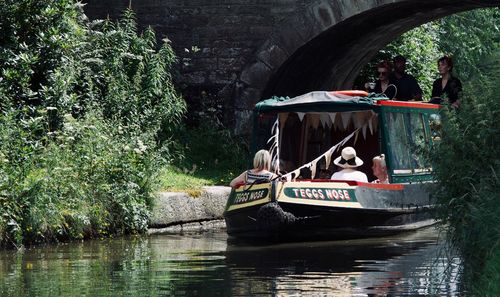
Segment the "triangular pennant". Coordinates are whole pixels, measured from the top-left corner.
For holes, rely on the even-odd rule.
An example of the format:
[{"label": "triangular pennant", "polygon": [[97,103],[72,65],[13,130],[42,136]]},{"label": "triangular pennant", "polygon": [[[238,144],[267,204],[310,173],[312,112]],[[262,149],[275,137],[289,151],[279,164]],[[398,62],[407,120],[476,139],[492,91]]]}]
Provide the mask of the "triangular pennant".
[{"label": "triangular pennant", "polygon": [[297,114],[299,118],[300,121],[302,122],[305,115],[305,113],[301,112],[297,112]]},{"label": "triangular pennant", "polygon": [[346,130],[348,126],[351,119],[352,113],[350,112],[342,112],[341,115],[343,130]]},{"label": "triangular pennant", "polygon": [[[329,159],[331,160],[331,156],[333,152],[340,148],[346,143],[355,135],[357,140],[358,134],[360,129],[357,129],[347,136],[342,140],[327,151],[313,160],[313,161],[302,166],[292,172],[288,173],[284,175],[287,179],[288,181],[288,175],[293,180],[298,176],[300,175],[300,171],[302,168],[306,168],[306,167],[310,169],[312,174],[314,169],[314,172],[313,176],[315,175],[316,171],[316,165],[319,160],[324,156]],[[294,178],[290,176],[295,175]],[[327,161],[327,164],[331,163]],[[356,143],[356,139],[354,142]]]},{"label": "triangular pennant", "polygon": [[329,165],[330,167],[331,158],[333,151],[331,148],[330,150],[328,150],[325,154],[325,159],[326,165],[325,167],[328,171]]},{"label": "triangular pennant", "polygon": [[311,173],[311,179],[315,179],[314,178],[316,174],[316,168],[317,164],[314,160],[312,163],[311,161],[310,168],[309,166]]},{"label": "triangular pennant", "polygon": [[336,115],[338,113],[329,113],[328,115],[330,118],[332,123],[335,123]]},{"label": "triangular pennant", "polygon": [[328,115],[328,114],[323,113],[321,114],[320,115],[320,121],[324,129],[325,128],[330,127],[331,125],[331,121],[329,116]]},{"label": "triangular pennant", "polygon": [[363,139],[366,140],[366,136],[367,124],[366,124],[362,126],[362,129]]},{"label": "triangular pennant", "polygon": [[374,133],[373,125],[374,117],[373,115],[368,121],[368,125],[371,135],[375,134]]},{"label": "triangular pennant", "polygon": [[354,146],[355,146],[358,138],[359,132],[359,130],[356,130],[354,142]]}]

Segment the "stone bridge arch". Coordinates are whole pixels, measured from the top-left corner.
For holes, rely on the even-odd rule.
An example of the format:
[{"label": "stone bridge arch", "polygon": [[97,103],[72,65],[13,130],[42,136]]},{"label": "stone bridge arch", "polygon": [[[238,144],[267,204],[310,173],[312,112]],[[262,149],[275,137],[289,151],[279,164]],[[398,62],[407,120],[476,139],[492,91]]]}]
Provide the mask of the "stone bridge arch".
[{"label": "stone bridge arch", "polygon": [[[462,11],[478,8],[500,6],[500,0],[285,0],[267,1],[251,0],[191,1],[179,0],[160,1],[152,0],[87,0],[86,13],[92,18],[116,17],[131,3],[141,26],[151,25],[159,34],[158,38],[169,37],[180,59],[178,82],[184,96],[190,104],[195,105],[211,96],[223,100],[225,120],[237,133],[248,131],[252,109],[255,103],[272,95],[293,96],[313,90],[350,88],[361,67],[369,61],[377,51],[399,35],[423,23]],[[195,54],[189,50],[194,44],[201,50]]]}]

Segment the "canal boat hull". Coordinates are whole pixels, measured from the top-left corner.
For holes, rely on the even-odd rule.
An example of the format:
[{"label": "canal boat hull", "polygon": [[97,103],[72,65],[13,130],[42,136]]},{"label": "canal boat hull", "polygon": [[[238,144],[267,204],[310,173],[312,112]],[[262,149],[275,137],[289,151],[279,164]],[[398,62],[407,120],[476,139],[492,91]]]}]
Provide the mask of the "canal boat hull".
[{"label": "canal boat hull", "polygon": [[243,186],[232,191],[224,213],[228,233],[230,237],[240,239],[253,239],[275,241],[330,240],[379,236],[385,236],[426,227],[435,223],[430,214],[433,207],[429,194],[432,184],[401,184],[387,185],[351,182],[319,181],[288,182],[278,182],[249,186]]}]

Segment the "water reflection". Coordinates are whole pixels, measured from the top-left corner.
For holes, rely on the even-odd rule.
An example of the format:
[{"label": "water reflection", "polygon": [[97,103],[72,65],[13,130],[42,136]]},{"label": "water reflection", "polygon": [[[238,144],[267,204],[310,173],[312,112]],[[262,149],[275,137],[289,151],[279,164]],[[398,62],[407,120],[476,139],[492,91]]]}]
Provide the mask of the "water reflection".
[{"label": "water reflection", "polygon": [[8,251],[0,252],[0,291],[2,296],[228,296],[247,296],[251,295],[272,296],[376,296],[461,295],[457,287],[458,263],[449,263],[443,255],[443,242],[437,240],[437,231],[431,228],[402,236],[378,239],[257,246],[227,244],[227,237],[224,232],[193,235],[161,235],[149,237],[136,237],[39,247],[22,252]]}]

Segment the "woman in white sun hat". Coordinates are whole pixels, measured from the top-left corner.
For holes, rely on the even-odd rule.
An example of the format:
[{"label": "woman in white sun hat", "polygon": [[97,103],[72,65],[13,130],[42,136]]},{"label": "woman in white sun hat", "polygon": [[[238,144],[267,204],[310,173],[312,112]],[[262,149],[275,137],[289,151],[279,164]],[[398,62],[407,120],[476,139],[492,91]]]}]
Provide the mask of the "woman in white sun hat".
[{"label": "woman in white sun hat", "polygon": [[368,182],[366,174],[362,172],[355,169],[357,167],[363,164],[362,160],[356,156],[356,152],[354,148],[350,147],[345,147],[342,151],[340,156],[334,160],[334,164],[342,168],[342,170],[335,172],[330,179],[335,180],[347,180],[363,182]]}]

